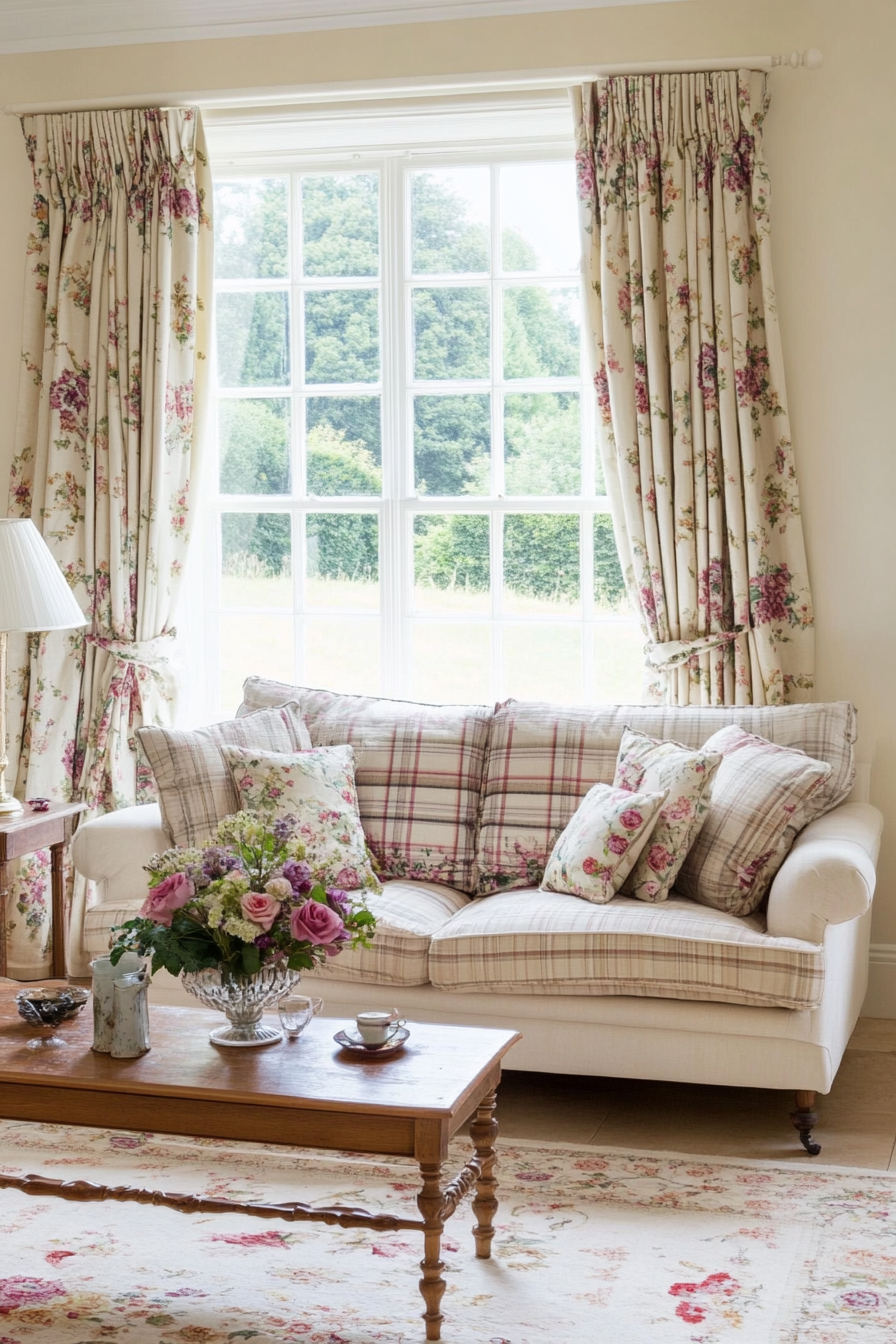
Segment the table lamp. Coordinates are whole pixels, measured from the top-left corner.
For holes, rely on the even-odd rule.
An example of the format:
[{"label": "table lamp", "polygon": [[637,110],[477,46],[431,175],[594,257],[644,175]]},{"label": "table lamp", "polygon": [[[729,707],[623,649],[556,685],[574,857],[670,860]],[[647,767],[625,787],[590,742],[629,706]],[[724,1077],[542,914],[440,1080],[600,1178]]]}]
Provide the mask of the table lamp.
[{"label": "table lamp", "polygon": [[6,791],[7,745],[7,648],[9,632],[44,632],[85,626],[87,621],[47,544],[30,519],[0,519],[0,819],[23,811],[21,803]]}]

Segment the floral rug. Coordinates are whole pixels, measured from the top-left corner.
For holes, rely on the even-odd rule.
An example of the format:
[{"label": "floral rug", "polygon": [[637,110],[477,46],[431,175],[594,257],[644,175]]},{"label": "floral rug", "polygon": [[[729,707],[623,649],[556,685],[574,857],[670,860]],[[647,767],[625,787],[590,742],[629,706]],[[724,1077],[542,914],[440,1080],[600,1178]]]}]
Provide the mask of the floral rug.
[{"label": "floral rug", "polygon": [[[465,1204],[450,1222],[443,1243],[448,1287],[443,1302],[445,1344],[700,1344],[893,1344],[896,1339],[896,1181],[885,1173],[726,1161],[672,1155],[507,1141],[499,1146],[500,1206],[492,1261],[474,1258],[471,1211]],[[79,1204],[0,1190],[0,1344],[230,1344],[423,1344],[422,1304],[417,1285],[423,1237],[263,1221],[237,1215],[198,1216],[131,1204]],[[306,1150],[0,1121],[0,1169],[250,1200],[287,1199],[350,1204],[415,1215],[416,1171],[412,1164]]]}]

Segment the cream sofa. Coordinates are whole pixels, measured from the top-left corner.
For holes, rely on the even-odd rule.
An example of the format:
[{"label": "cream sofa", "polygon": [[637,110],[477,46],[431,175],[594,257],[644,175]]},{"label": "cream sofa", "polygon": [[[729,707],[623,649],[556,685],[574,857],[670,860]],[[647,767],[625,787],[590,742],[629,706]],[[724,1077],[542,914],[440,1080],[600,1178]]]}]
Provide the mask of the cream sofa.
[{"label": "cream sofa", "polygon": [[[379,923],[372,950],[344,955],[302,982],[325,996],[327,1014],[341,1018],[369,1005],[395,1005],[412,1020],[512,1027],[524,1034],[507,1063],[510,1068],[796,1090],[793,1121],[810,1153],[814,1095],[830,1090],[866,991],[870,915],[882,819],[855,787],[855,710],[847,704],[725,709],[602,706],[581,708],[509,703],[495,708],[415,705],[338,695],[249,678],[240,712],[297,701],[316,746],[349,741],[355,746],[360,810],[372,849],[392,878],[371,902]],[[677,896],[657,906],[619,896],[605,906],[537,890],[544,853],[592,783],[610,782],[624,726],[696,747],[731,722],[832,763],[827,811],[799,834],[772,885],[765,910],[741,919]],[[144,898],[144,863],[170,842],[157,804],[112,813],[80,827],[73,846],[74,866],[97,884],[98,902],[88,911],[84,944],[91,955],[106,950],[111,926],[129,917]],[[153,990],[157,1001],[190,1002],[176,982],[162,976]]]}]

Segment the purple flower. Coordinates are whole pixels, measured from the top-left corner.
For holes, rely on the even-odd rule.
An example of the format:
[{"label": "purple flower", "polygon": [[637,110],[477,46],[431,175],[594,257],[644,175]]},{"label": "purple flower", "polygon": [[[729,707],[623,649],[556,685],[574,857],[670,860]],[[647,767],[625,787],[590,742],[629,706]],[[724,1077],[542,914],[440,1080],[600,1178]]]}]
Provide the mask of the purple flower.
[{"label": "purple flower", "polygon": [[282,875],[290,884],[296,895],[305,895],[310,891],[313,884],[311,869],[308,863],[304,861],[290,860],[283,864]]},{"label": "purple flower", "polygon": [[330,907],[344,920],[350,918],[353,910],[351,900],[347,892],[339,888],[327,887],[326,893]]},{"label": "purple flower", "polygon": [[223,877],[229,872],[243,867],[242,861],[239,856],[220,846],[210,846],[203,851],[202,873],[210,880],[215,880]]},{"label": "purple flower", "polygon": [[268,933],[263,933],[255,939],[254,945],[261,950],[266,950],[274,945],[274,938]]}]

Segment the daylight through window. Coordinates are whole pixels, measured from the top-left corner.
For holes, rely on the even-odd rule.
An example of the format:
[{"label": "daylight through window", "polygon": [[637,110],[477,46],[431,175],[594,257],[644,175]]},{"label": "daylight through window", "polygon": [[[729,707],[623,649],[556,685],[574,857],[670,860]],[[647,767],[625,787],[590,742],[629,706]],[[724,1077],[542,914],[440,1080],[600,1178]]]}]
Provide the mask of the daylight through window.
[{"label": "daylight through window", "polygon": [[215,181],[217,394],[215,479],[209,483],[207,541],[208,635],[219,654],[213,691],[221,711],[233,710],[249,672],[340,690],[440,701],[491,701],[509,696],[574,701],[639,700],[642,638],[625,598],[595,441],[593,408],[581,338],[582,300],[573,166],[569,158],[527,161],[518,154],[508,160],[450,164],[394,157],[356,171],[320,170]]}]

